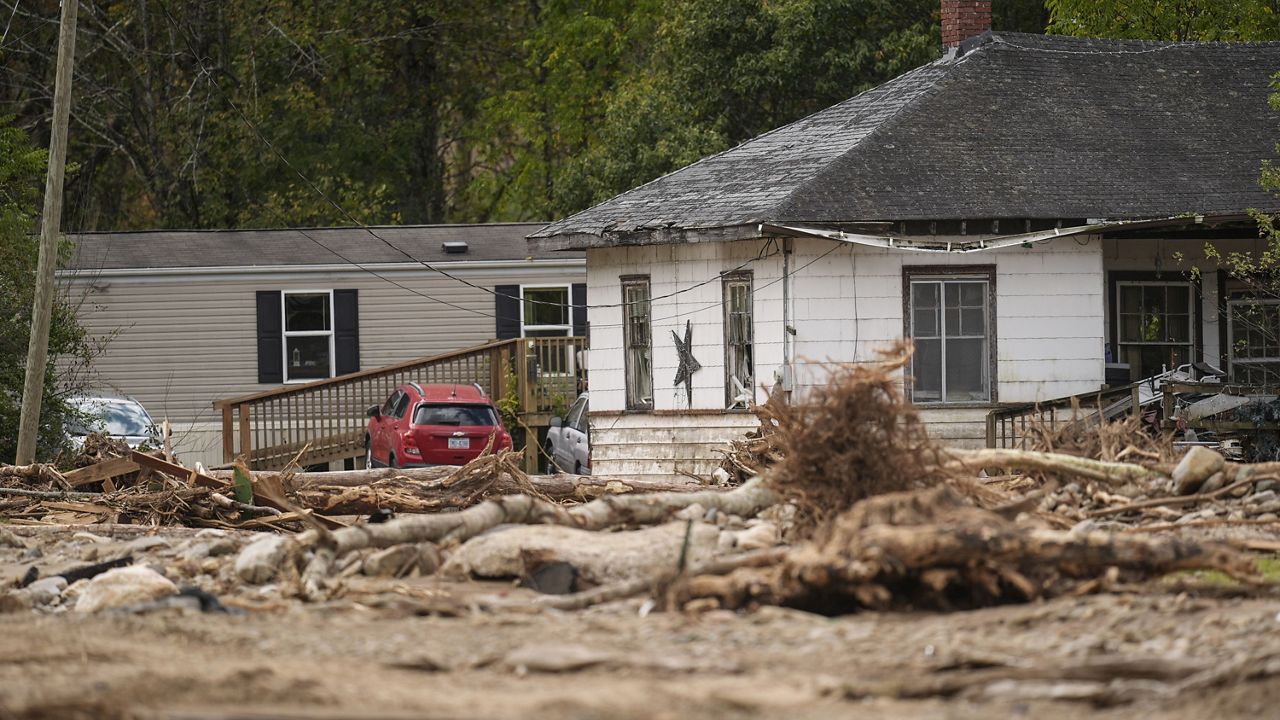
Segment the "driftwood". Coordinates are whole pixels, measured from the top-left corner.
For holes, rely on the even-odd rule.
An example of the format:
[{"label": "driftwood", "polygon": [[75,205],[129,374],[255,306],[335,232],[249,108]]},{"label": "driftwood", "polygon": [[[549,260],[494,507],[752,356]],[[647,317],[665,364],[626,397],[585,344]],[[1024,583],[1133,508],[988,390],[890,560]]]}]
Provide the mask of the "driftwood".
[{"label": "driftwood", "polygon": [[1165,479],[1165,473],[1135,464],[1103,461],[1069,455],[1026,450],[989,448],[975,450],[949,449],[943,452],[952,459],[945,466],[975,469],[995,467],[1028,471],[1049,472],[1107,482],[1150,481]]},{"label": "driftwood", "polygon": [[[779,496],[759,480],[753,480],[738,488],[726,491],[712,490],[605,496],[581,505],[566,507],[525,494],[501,496],[458,512],[407,516],[384,523],[358,525],[331,532],[314,528],[292,538],[282,539],[269,538],[267,542],[282,541],[290,543],[288,551],[280,554],[280,560],[296,556],[303,548],[319,548],[303,575],[304,593],[310,600],[323,597],[323,583],[334,560],[350,552],[367,548],[383,548],[406,543],[463,541],[497,525],[508,523],[549,523],[589,530],[600,530],[623,525],[646,525],[666,520],[676,511],[695,504],[730,514],[749,516],[778,502]],[[252,544],[241,553],[251,552]]]}]

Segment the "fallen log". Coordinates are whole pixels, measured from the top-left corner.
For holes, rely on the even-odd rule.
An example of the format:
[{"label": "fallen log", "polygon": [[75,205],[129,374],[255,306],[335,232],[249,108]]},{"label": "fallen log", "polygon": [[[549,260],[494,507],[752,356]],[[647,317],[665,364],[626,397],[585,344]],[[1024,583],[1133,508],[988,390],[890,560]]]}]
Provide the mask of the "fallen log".
[{"label": "fallen log", "polygon": [[953,459],[943,467],[973,469],[996,467],[1015,470],[1049,472],[1113,483],[1132,481],[1155,481],[1167,478],[1164,473],[1136,464],[1103,461],[1062,454],[1013,449],[988,448],[972,450],[949,449],[944,452]]},{"label": "fallen log", "polygon": [[462,541],[498,525],[508,523],[552,523],[588,530],[601,530],[615,526],[653,524],[667,519],[678,510],[695,504],[733,515],[750,516],[778,502],[780,496],[758,479],[729,491],[672,492],[605,496],[579,506],[567,507],[525,494],[508,495],[488,500],[459,512],[407,516],[384,523],[356,525],[329,533],[312,529],[290,538],[268,536],[246,547],[237,561],[237,570],[243,578],[270,578],[278,568],[267,568],[249,560],[253,557],[267,557],[269,563],[282,563],[299,556],[301,549],[323,547],[328,552],[318,552],[303,576],[308,598],[316,599],[322,595],[323,584],[316,579],[326,577],[333,560],[353,551],[369,548],[383,548],[406,543]]}]

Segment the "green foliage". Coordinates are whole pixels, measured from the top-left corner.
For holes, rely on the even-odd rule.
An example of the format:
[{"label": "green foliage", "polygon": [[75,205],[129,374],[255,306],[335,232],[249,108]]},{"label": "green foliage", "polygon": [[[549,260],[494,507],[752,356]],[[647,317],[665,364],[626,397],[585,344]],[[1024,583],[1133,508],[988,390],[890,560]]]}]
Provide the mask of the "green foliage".
[{"label": "green foliage", "polygon": [[[846,98],[934,57],[939,51],[937,0],[531,0],[527,2],[426,0],[316,0],[305,4],[283,0],[166,0],[152,3],[82,0],[70,157],[81,169],[69,178],[67,227],[100,229],[308,225],[553,219]],[[38,0],[15,13],[0,78],[0,112],[13,112],[23,127],[44,127],[56,39],[57,2]],[[1033,0],[997,0],[997,23],[1036,28]]]},{"label": "green foliage", "polygon": [[[11,125],[13,118],[0,118],[0,389],[0,460],[11,461],[15,455],[30,329],[39,242],[35,226],[46,162],[46,151],[32,147],[25,133]],[[96,350],[76,321],[75,310],[65,297],[60,297],[53,308],[49,344],[49,363],[46,371],[36,455],[43,459],[53,457],[65,444],[62,421],[72,412],[61,398],[79,378],[78,373],[93,357]]]},{"label": "green foliage", "polygon": [[1051,15],[1048,31],[1052,33],[1081,36],[1176,41],[1259,41],[1280,39],[1280,8],[1271,0],[1045,0]]}]

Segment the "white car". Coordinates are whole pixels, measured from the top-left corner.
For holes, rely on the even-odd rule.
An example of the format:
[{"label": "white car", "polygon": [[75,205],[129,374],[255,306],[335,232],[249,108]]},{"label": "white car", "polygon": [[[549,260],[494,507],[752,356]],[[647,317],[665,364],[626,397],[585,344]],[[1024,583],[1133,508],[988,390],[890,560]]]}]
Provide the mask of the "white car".
[{"label": "white car", "polygon": [[157,447],[161,444],[158,428],[149,414],[138,401],[127,397],[99,396],[72,396],[66,400],[82,417],[67,424],[67,430],[73,447],[78,448],[82,447],[86,436],[94,432],[125,440],[132,450],[144,444]]},{"label": "white car", "polygon": [[566,414],[565,418],[553,417],[547,435],[545,450],[553,469],[575,474],[586,475],[591,473],[588,413],[588,393],[583,392],[569,409]]}]

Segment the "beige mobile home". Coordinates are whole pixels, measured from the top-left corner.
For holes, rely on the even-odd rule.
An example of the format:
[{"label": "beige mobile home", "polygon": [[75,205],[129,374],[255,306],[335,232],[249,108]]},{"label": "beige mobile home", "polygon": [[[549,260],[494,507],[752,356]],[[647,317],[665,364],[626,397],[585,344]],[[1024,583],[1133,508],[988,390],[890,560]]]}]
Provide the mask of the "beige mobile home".
[{"label": "beige mobile home", "polygon": [[[524,239],[538,224],[490,224],[445,226],[86,233],[73,236],[76,249],[72,262],[58,274],[63,288],[80,304],[80,319],[92,334],[108,341],[96,368],[96,383],[102,390],[130,395],[141,401],[156,419],[167,418],[173,426],[175,449],[185,463],[223,463],[221,420],[212,405],[215,400],[369,369],[508,338],[585,335],[585,312],[571,308],[585,297],[585,267],[582,253],[530,253]],[[525,317],[520,299],[531,300],[540,317]]]}]

